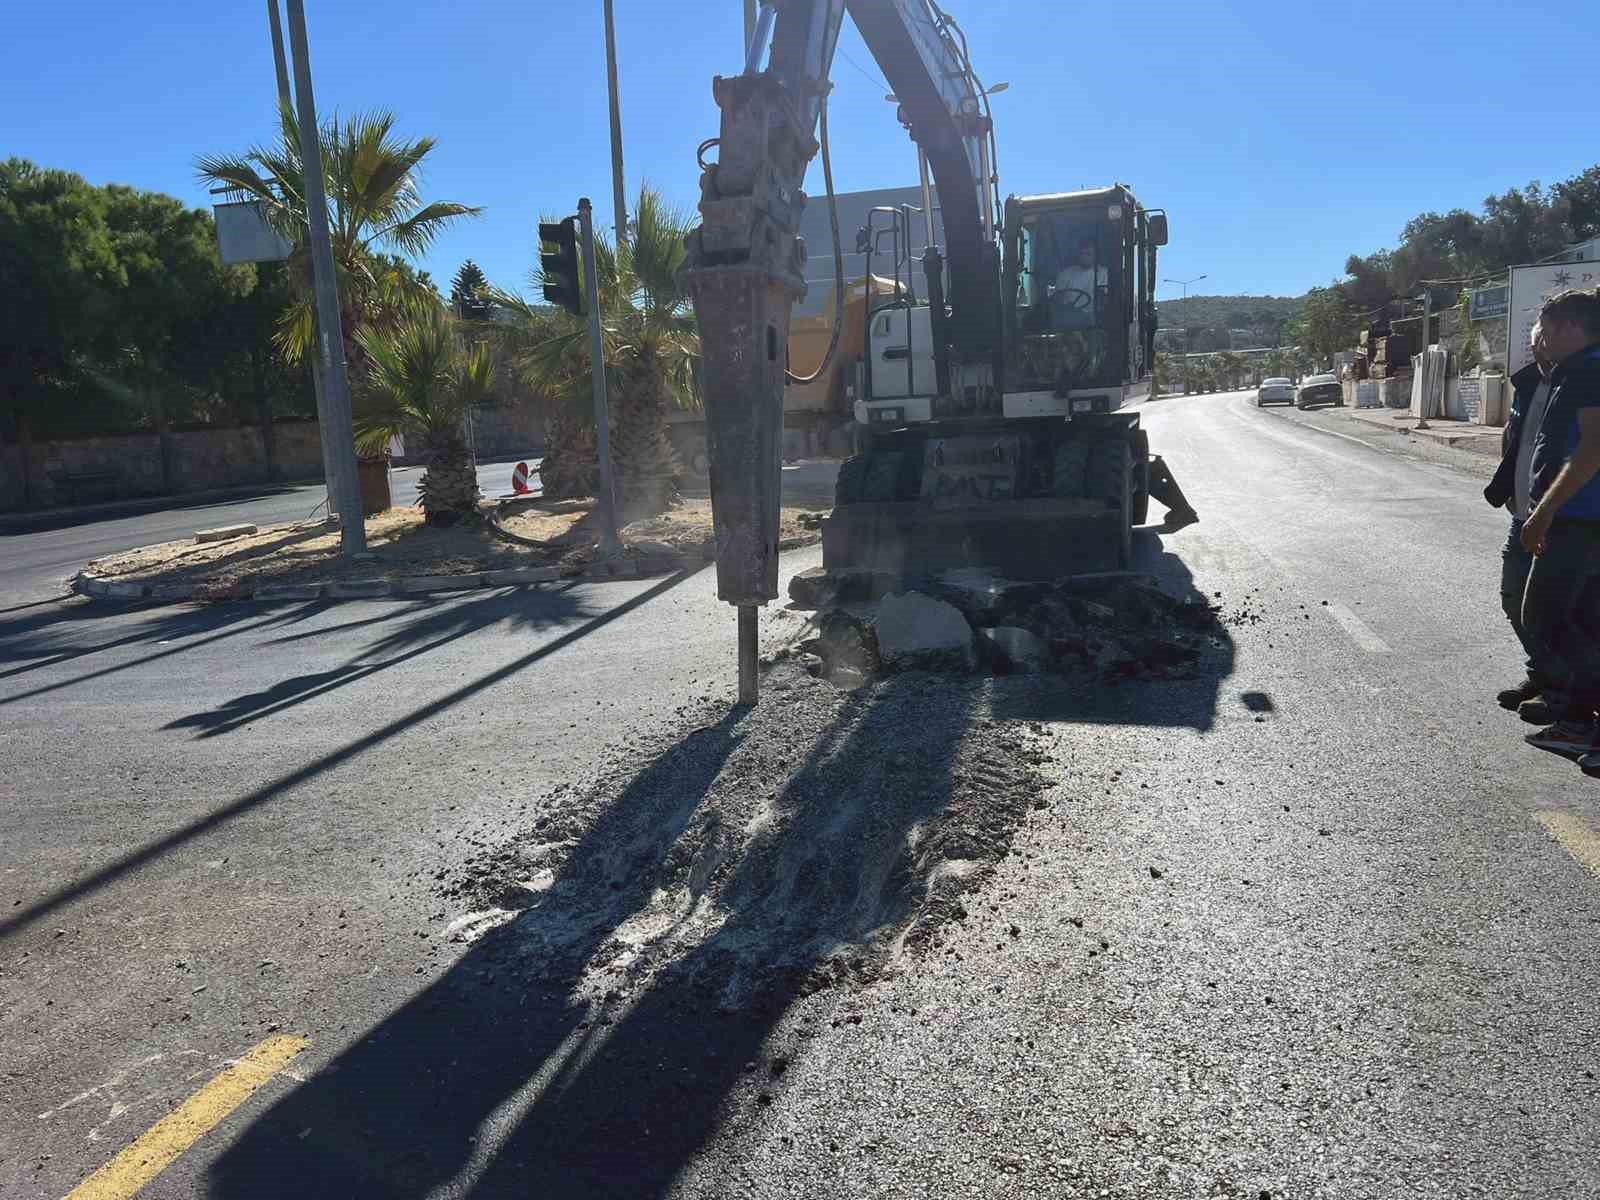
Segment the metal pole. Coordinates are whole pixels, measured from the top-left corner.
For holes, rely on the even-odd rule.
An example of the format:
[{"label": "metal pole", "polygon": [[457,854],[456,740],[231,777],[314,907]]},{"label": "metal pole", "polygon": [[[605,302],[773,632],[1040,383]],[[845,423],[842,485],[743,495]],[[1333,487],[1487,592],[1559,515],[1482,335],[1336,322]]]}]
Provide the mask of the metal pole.
[{"label": "metal pole", "polygon": [[619,250],[628,239],[618,77],[613,11],[613,0],[604,0],[604,17],[610,114],[610,126],[616,245]]},{"label": "metal pole", "polygon": [[929,176],[929,165],[925,150],[919,144],[918,153],[921,196],[925,220],[925,251],[935,245],[932,199]]},{"label": "metal pole", "polygon": [[590,335],[593,399],[600,473],[601,556],[615,555],[620,552],[620,541],[617,530],[609,434],[608,396],[593,235],[591,202],[586,196],[578,202],[586,296]]},{"label": "metal pole", "polygon": [[365,552],[364,524],[356,462],[351,405],[334,260],[331,245],[318,126],[311,77],[303,0],[286,0],[303,162],[321,360],[325,363],[324,377],[325,435],[331,440],[326,457],[335,477],[329,480],[329,493],[341,520],[341,552],[348,558]]},{"label": "metal pole", "polygon": [[267,0],[268,11],[276,74],[278,97],[281,106],[292,105],[282,33],[278,0]]},{"label": "metal pole", "polygon": [[755,705],[759,698],[758,657],[758,608],[753,605],[742,605],[737,607],[738,621],[738,703],[745,705]]},{"label": "metal pole", "polygon": [[1415,429],[1430,429],[1426,417],[1426,407],[1428,399],[1427,386],[1427,370],[1430,320],[1431,316],[1431,290],[1425,287],[1423,301],[1424,305],[1422,323],[1420,352],[1415,373],[1418,399],[1418,419]]},{"label": "metal pole", "polygon": [[746,74],[759,74],[761,57],[766,50],[768,42],[772,34],[776,12],[775,4],[765,2],[760,8],[753,33],[747,40]]},{"label": "metal pole", "polygon": [[744,42],[747,50],[753,40],[757,21],[758,0],[744,0]]}]

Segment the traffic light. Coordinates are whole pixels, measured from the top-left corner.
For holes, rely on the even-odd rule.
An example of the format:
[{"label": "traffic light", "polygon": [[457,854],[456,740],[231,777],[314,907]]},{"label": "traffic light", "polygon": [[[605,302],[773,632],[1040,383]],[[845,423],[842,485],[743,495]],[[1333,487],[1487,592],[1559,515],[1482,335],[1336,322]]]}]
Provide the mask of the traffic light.
[{"label": "traffic light", "polygon": [[579,274],[577,240],[577,222],[575,217],[568,217],[557,223],[540,222],[539,226],[540,254],[544,298],[548,302],[559,305],[574,315],[581,316],[585,313]]}]

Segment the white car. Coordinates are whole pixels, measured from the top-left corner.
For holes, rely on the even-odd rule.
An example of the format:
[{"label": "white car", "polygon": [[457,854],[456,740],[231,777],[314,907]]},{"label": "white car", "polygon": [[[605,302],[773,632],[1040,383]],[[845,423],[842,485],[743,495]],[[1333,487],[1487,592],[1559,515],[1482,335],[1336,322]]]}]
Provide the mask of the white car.
[{"label": "white car", "polygon": [[1296,399],[1296,390],[1290,379],[1274,377],[1263,380],[1258,389],[1256,402],[1258,406],[1264,406],[1270,403],[1294,404]]}]

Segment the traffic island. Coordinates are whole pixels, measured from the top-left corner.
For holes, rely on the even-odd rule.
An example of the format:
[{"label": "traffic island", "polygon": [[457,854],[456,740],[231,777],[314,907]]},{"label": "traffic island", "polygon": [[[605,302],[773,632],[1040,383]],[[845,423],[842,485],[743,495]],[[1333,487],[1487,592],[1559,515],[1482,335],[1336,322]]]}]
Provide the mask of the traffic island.
[{"label": "traffic island", "polygon": [[[595,500],[547,501],[534,499],[483,506],[475,517],[444,527],[426,524],[420,509],[393,509],[365,520],[368,553],[354,563],[342,556],[337,521],[310,521],[265,527],[219,540],[186,539],[131,550],[93,561],[73,580],[74,591],[96,598],[174,602],[359,599],[541,584],[564,579],[638,579],[697,569],[716,557],[708,500],[685,500],[665,512],[628,523],[620,529],[621,553],[601,557]],[[782,515],[780,549],[793,549],[818,541],[818,515],[786,508]]]}]

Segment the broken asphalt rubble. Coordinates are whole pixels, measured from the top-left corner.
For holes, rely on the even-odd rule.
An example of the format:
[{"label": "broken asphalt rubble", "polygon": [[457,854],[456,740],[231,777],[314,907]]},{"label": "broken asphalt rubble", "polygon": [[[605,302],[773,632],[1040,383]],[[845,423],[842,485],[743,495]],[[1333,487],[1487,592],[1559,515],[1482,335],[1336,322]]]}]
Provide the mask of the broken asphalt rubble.
[{"label": "broken asphalt rubble", "polygon": [[1200,597],[1178,600],[1160,589],[1153,578],[1128,571],[1069,576],[1049,583],[1018,583],[971,568],[913,580],[887,572],[858,570],[828,572],[819,568],[796,575],[789,588],[794,607],[815,610],[814,635],[796,647],[806,668],[844,687],[857,687],[872,675],[913,669],[964,672],[981,668],[994,674],[1050,673],[1088,675],[1109,682],[1140,677],[1183,677],[1191,672],[1205,644],[1219,630],[1218,609]]}]

